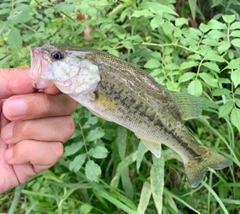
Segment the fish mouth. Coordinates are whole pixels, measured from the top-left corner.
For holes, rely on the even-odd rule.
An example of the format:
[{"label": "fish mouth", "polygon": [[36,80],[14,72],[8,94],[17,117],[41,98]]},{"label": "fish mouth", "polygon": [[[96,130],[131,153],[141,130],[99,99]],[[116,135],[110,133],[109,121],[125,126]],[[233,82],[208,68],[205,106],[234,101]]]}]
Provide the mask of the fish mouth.
[{"label": "fish mouth", "polygon": [[51,81],[47,80],[46,76],[48,69],[49,63],[50,63],[48,59],[45,57],[43,55],[41,48],[36,47],[32,47],[31,50],[30,55],[31,53],[31,63],[30,76],[32,80],[32,87],[36,89],[44,89],[48,87],[50,87],[54,85]]}]

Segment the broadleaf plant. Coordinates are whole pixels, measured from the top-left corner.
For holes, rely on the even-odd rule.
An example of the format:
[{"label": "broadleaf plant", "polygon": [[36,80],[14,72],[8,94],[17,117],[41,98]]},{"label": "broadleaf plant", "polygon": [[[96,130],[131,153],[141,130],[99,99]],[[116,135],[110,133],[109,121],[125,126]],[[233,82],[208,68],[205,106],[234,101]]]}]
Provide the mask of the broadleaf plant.
[{"label": "broadleaf plant", "polygon": [[240,207],[239,179],[240,155],[239,145],[240,117],[240,17],[240,4],[238,0],[203,1],[199,0],[124,0],[120,1],[110,0],[71,0],[64,1],[28,0],[3,0],[0,5],[0,68],[30,66],[29,47],[52,43],[62,43],[68,45],[96,48],[117,56],[142,68],[169,90],[188,92],[202,99],[203,114],[200,118],[184,122],[196,139],[204,145],[232,159],[234,164],[231,168],[216,172],[211,170],[197,189],[191,189],[187,182],[182,162],[178,154],[163,145],[162,159],[156,159],[133,133],[124,128],[96,117],[83,107],[79,105],[73,117],[76,122],[76,132],[65,144],[65,153],[56,165],[30,180],[25,186],[4,194],[0,198],[0,211],[5,212],[10,208],[18,213],[117,213],[123,212],[132,214],[143,213],[237,213]]}]

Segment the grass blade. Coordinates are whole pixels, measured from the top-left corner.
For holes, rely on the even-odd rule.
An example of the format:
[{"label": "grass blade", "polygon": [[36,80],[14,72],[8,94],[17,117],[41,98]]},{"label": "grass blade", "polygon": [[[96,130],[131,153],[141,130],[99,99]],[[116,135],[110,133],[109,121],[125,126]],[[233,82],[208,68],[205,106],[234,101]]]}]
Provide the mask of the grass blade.
[{"label": "grass blade", "polygon": [[11,206],[8,212],[8,214],[14,214],[14,212],[17,206],[19,199],[20,196],[23,189],[25,185],[20,185],[22,186],[17,187],[15,191],[14,198],[11,204]]},{"label": "grass blade", "polygon": [[117,199],[116,200],[116,196],[113,195],[109,192],[104,191],[99,189],[94,188],[94,192],[100,196],[104,198],[113,204],[120,209],[124,211],[129,214],[137,214],[136,211],[127,206],[123,203]]},{"label": "grass blade", "polygon": [[207,190],[209,191],[219,204],[222,209],[222,211],[226,214],[228,214],[229,213],[224,205],[222,201],[211,187],[206,183],[204,182],[206,181],[202,181],[203,186],[206,187]]},{"label": "grass blade", "polygon": [[162,213],[162,201],[163,197],[164,181],[164,164],[165,162],[163,157],[161,158],[156,158],[155,156],[151,156],[153,157],[153,163],[154,163],[151,169],[150,175],[151,185],[152,194],[156,208],[157,208],[158,213]]},{"label": "grass blade", "polygon": [[150,199],[151,193],[151,187],[150,183],[146,182],[145,181],[141,192],[140,201],[138,205],[137,214],[144,214],[146,210]]}]

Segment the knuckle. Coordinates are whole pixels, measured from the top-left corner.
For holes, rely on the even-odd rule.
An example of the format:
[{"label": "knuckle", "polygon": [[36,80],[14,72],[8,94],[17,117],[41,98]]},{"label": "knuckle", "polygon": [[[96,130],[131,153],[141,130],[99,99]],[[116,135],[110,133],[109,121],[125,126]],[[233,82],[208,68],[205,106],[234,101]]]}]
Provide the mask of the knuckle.
[{"label": "knuckle", "polygon": [[[14,135],[19,134],[21,134],[21,138],[26,139],[27,139],[32,131],[32,127],[30,123],[30,121],[17,121],[15,125],[14,130]],[[15,129],[16,129],[18,130],[15,131]],[[17,137],[16,135],[15,137]]]},{"label": "knuckle", "polygon": [[68,120],[66,121],[67,127],[67,138],[71,137],[74,133],[75,131],[76,126],[75,128],[75,124],[74,120],[70,117],[65,118]]},{"label": "knuckle", "polygon": [[58,160],[62,155],[63,153],[63,146],[61,142],[55,142],[53,145],[52,150],[53,148],[54,159]]},{"label": "knuckle", "polygon": [[31,153],[31,147],[32,149],[31,145],[28,140],[24,140],[14,146],[13,149],[13,154],[16,160],[21,160],[23,156],[24,158],[25,159],[29,159],[29,157]]},{"label": "knuckle", "polygon": [[42,113],[45,114],[49,113],[50,109],[51,111],[52,105],[52,104],[50,96],[49,96],[45,94],[42,96]]},{"label": "knuckle", "polygon": [[71,114],[75,112],[77,108],[77,102],[71,98],[69,96],[70,100],[70,104],[71,108],[70,107],[71,111],[70,110]]}]

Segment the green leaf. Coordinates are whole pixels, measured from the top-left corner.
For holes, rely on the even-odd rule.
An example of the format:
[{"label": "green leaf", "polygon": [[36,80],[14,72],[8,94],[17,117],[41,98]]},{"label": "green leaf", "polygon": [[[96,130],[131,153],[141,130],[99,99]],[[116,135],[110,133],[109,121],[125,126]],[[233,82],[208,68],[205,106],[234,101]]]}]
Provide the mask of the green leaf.
[{"label": "green leaf", "polygon": [[230,60],[232,60],[234,57],[234,52],[229,50],[227,53]]},{"label": "green leaf", "polygon": [[218,50],[220,54],[221,54],[229,49],[231,45],[230,42],[226,41],[223,41],[219,43]]},{"label": "green leaf", "polygon": [[144,67],[147,68],[151,69],[160,67],[161,65],[160,61],[156,59],[151,59],[149,60],[148,60],[146,64],[145,63]]},{"label": "green leaf", "polygon": [[91,126],[96,124],[99,120],[99,118],[95,116],[90,116],[87,121],[83,126],[84,129],[87,129],[91,127]]},{"label": "green leaf", "polygon": [[121,175],[128,166],[137,160],[137,152],[133,152],[135,153],[132,153],[128,156],[123,159],[125,160],[123,160],[119,163],[117,167],[115,176],[114,177],[111,182],[111,186],[116,187],[118,186],[119,179]]},{"label": "green leaf", "polygon": [[211,38],[207,38],[202,40],[202,44],[209,46],[217,46],[218,44],[218,40]]},{"label": "green leaf", "polygon": [[128,39],[135,42],[139,43],[143,41],[143,38],[142,37],[138,35],[133,35],[135,36],[128,36]]},{"label": "green leaf", "polygon": [[219,29],[220,30],[227,29],[227,28],[226,24],[224,24],[216,20],[213,19],[208,22],[208,26],[212,29],[214,29],[218,30]]},{"label": "green leaf", "polygon": [[227,102],[221,106],[219,108],[219,118],[221,118],[227,116],[231,111],[233,109],[234,103],[233,101],[229,101]]},{"label": "green leaf", "polygon": [[234,70],[231,74],[231,79],[234,84],[235,88],[240,84],[240,69],[236,69],[238,70]]},{"label": "green leaf", "polygon": [[210,27],[207,25],[203,23],[201,23],[199,27],[200,30],[204,33],[205,33],[210,30]]},{"label": "green leaf", "polygon": [[198,54],[193,54],[191,55],[186,59],[200,60],[203,58]]},{"label": "green leaf", "polygon": [[163,198],[164,182],[164,164],[165,162],[163,157],[159,158],[156,158],[156,157],[152,155],[153,160],[153,164],[151,168],[150,174],[151,188],[152,194],[156,208],[157,208],[158,213],[162,213]]},{"label": "green leaf", "polygon": [[[109,189],[106,190],[100,186],[96,186],[93,190],[94,196],[95,194],[101,197],[100,198],[100,199],[105,198],[108,203],[107,203],[103,200],[100,201],[105,203],[103,203],[109,210],[109,204],[116,206],[117,208],[125,213],[130,214],[136,214],[136,208],[134,203],[124,195],[119,193],[119,191],[112,189],[108,188],[112,191],[107,190]],[[100,212],[103,213],[109,213],[109,212]],[[110,209],[111,211],[111,207]],[[98,211],[97,213],[99,213]]]},{"label": "green leaf", "polygon": [[224,84],[231,84],[231,83],[230,79],[226,78],[220,78],[218,79],[219,83]]},{"label": "green leaf", "polygon": [[0,35],[3,35],[4,32],[7,31],[10,23],[7,21],[6,22],[0,23]]},{"label": "green leaf", "polygon": [[235,15],[223,15],[222,17],[225,22],[228,23],[232,23],[235,19],[236,18]]},{"label": "green leaf", "polygon": [[218,44],[218,40],[211,38],[207,38],[202,40],[202,44],[209,46],[217,46]]},{"label": "green leaf", "polygon": [[209,51],[205,56],[205,60],[215,61],[220,62],[225,62],[225,59],[221,56],[220,56],[214,51]]},{"label": "green leaf", "polygon": [[176,28],[175,26],[173,36],[176,38],[182,38],[182,30],[180,28]]},{"label": "green leaf", "polygon": [[185,70],[185,69],[197,66],[199,63],[194,61],[187,61],[189,62],[185,62],[181,63],[180,67],[178,68],[181,70]]},{"label": "green leaf", "polygon": [[189,84],[188,89],[188,93],[189,93],[196,96],[201,96],[202,94],[202,86],[201,82],[197,79],[194,80]]},{"label": "green leaf", "polygon": [[220,89],[215,89],[212,94],[214,96],[221,96],[230,94],[232,92],[230,90],[223,88],[218,88]]},{"label": "green leaf", "polygon": [[91,148],[88,153],[89,155],[95,158],[100,159],[106,158],[108,154],[108,151],[105,147],[101,146],[96,146],[95,148]]},{"label": "green leaf", "polygon": [[240,37],[240,30],[234,30],[236,31],[232,31],[230,34],[230,36],[235,37]]},{"label": "green leaf", "polygon": [[86,154],[81,154],[77,156],[76,156],[73,161],[70,162],[69,166],[69,170],[71,171],[78,172],[80,170],[86,159]]},{"label": "green leaf", "polygon": [[238,108],[240,108],[240,99],[235,99],[235,102]]},{"label": "green leaf", "polygon": [[133,185],[131,181],[129,170],[129,168],[126,168],[121,175],[122,186],[123,186],[124,191],[128,197],[128,198],[133,199],[134,192],[133,187]]},{"label": "green leaf", "polygon": [[179,70],[179,66],[176,64],[169,62],[171,63],[168,63],[166,64],[165,69],[171,70],[173,72],[175,70]]},{"label": "green leaf", "polygon": [[240,47],[240,39],[233,39],[231,42],[231,44],[237,47]]},{"label": "green leaf", "polygon": [[90,212],[93,208],[90,204],[83,204],[80,208],[80,213],[83,214],[89,214]]},{"label": "green leaf", "polygon": [[176,26],[179,27],[183,26],[184,24],[188,25],[188,20],[186,18],[180,17],[182,18],[176,18],[175,23]]},{"label": "green leaf", "polygon": [[237,128],[240,133],[240,109],[236,108],[233,108],[233,109],[230,116],[232,124],[237,127]]},{"label": "green leaf", "polygon": [[68,146],[65,147],[65,152],[63,153],[67,156],[73,155],[74,154],[79,151],[82,147],[83,146],[83,142],[76,142],[78,143],[73,143]]},{"label": "green leaf", "polygon": [[[163,53],[164,55],[170,55],[174,51],[174,48],[173,47],[166,47],[163,49]],[[161,56],[158,56],[161,57]],[[160,54],[159,54],[160,55]],[[167,66],[167,65],[166,65]]]},{"label": "green leaf", "polygon": [[150,24],[150,25],[152,29],[153,30],[157,28],[162,26],[164,22],[164,20],[159,16],[154,17],[151,21]]},{"label": "green leaf", "polygon": [[34,18],[33,17],[33,16],[31,7],[28,5],[23,4],[17,7],[16,8],[13,12],[13,15],[9,17],[9,21],[10,20],[16,24],[19,23],[25,23]]},{"label": "green leaf", "polygon": [[235,21],[237,22],[233,22],[230,27],[231,30],[236,29],[240,29],[240,21]]},{"label": "green leaf", "polygon": [[218,83],[217,85],[218,80],[214,78],[211,74],[207,73],[200,73],[199,75],[204,81],[207,85],[214,87],[218,87]]},{"label": "green leaf", "polygon": [[120,43],[125,47],[125,48],[134,50],[134,46],[133,46],[132,42],[128,41],[124,41]]},{"label": "green leaf", "polygon": [[179,83],[185,82],[191,79],[196,76],[196,73],[190,72],[186,72],[188,73],[184,73],[184,74],[180,76],[179,81]]},{"label": "green leaf", "polygon": [[98,139],[100,139],[104,136],[105,132],[104,131],[101,127],[99,127],[95,128],[96,129],[90,131],[87,136],[86,139],[86,141],[94,141]]},{"label": "green leaf", "polygon": [[154,16],[154,14],[148,10],[146,9],[142,9],[144,10],[135,10],[131,16],[132,17],[137,17],[138,18],[142,16],[145,17],[150,17]]},{"label": "green leaf", "polygon": [[216,63],[208,62],[204,62],[203,65],[204,66],[210,69],[211,70],[218,72],[220,72],[220,70],[217,64]]},{"label": "green leaf", "polygon": [[57,174],[52,173],[54,172],[49,169],[46,170],[41,173],[41,177],[42,175],[44,179],[45,177],[47,180],[51,180],[56,182],[59,183],[64,183],[64,182],[61,177],[56,175]]},{"label": "green leaf", "polygon": [[238,95],[240,95],[240,88],[237,88],[234,93]]},{"label": "green leaf", "polygon": [[11,28],[13,29],[9,32],[7,42],[10,48],[13,50],[19,51],[22,47],[22,38],[20,34],[20,31],[16,28]]},{"label": "green leaf", "polygon": [[165,22],[162,26],[162,29],[164,33],[168,36],[172,36],[173,29],[173,25],[169,22]]},{"label": "green leaf", "polygon": [[143,214],[147,213],[145,212],[147,208],[150,198],[152,190],[151,192],[151,186],[148,182],[144,182],[141,192],[140,199],[137,210],[137,214]]},{"label": "green leaf", "polygon": [[162,13],[167,13],[169,14],[178,16],[178,14],[172,9],[170,7],[160,3],[157,2],[153,2],[147,1],[145,2],[144,2],[139,5],[139,9],[146,9],[151,11],[157,14]]},{"label": "green leaf", "polygon": [[226,33],[224,33],[218,30],[212,30],[207,34],[207,38],[212,39],[219,40],[221,38],[225,38],[226,37]]},{"label": "green leaf", "polygon": [[195,20],[196,14],[197,4],[197,0],[188,0],[189,5],[191,12],[192,18],[193,16],[193,20]]},{"label": "green leaf", "polygon": [[136,162],[137,173],[139,173],[139,169],[141,165],[142,161],[144,157],[144,155],[148,150],[144,143],[141,141],[140,141],[138,146],[137,153],[137,162],[136,160],[137,164]]},{"label": "green leaf", "polygon": [[126,128],[119,126],[117,129],[117,133],[116,142],[118,146],[118,151],[121,159],[122,161],[125,157],[126,152],[127,140],[127,133],[128,133]]},{"label": "green leaf", "polygon": [[89,179],[91,181],[99,182],[99,179],[101,175],[101,170],[100,166],[93,161],[94,160],[90,160],[86,163],[85,172],[87,179]]},{"label": "green leaf", "polygon": [[231,60],[226,68],[231,69],[235,69],[239,68],[240,64],[240,61],[236,59],[232,59],[234,60]]}]

